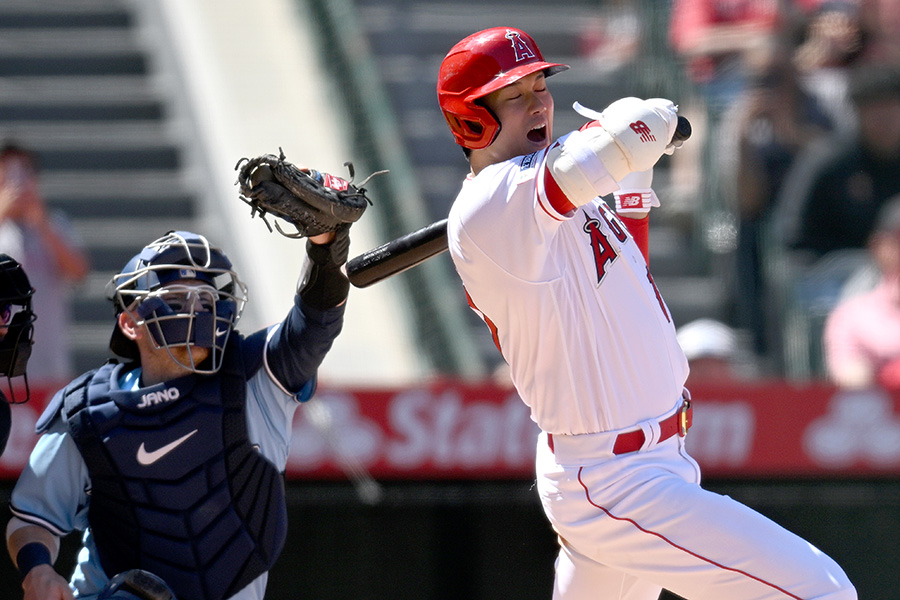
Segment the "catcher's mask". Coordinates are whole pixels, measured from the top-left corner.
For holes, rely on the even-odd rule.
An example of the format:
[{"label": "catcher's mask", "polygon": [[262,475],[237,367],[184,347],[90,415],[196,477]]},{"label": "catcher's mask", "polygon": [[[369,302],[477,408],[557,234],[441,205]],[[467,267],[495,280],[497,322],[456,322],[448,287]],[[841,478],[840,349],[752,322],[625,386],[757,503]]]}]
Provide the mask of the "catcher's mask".
[{"label": "catcher's mask", "polygon": [[493,113],[479,101],[487,95],[538,71],[543,71],[546,77],[569,69],[568,65],[546,62],[534,40],[526,32],[510,27],[497,27],[481,31],[464,38],[453,47],[443,60],[439,70],[437,90],[439,104],[458,145],[471,149],[483,149],[491,144],[500,130],[501,125]]},{"label": "catcher's mask", "polygon": [[[172,231],[147,246],[126,265],[108,284],[108,296],[114,303],[117,316],[126,311],[138,326],[146,325],[156,348],[165,348],[175,362],[196,373],[211,374],[218,371],[222,363],[224,349],[233,327],[240,317],[246,302],[246,288],[232,269],[232,264],[222,251],[212,246],[204,236],[184,231]],[[136,344],[122,333],[117,323],[110,342],[111,350],[124,358],[140,360]],[[194,347],[210,348],[207,360],[195,361]],[[187,351],[185,360],[178,358],[171,350],[183,346]]]},{"label": "catcher's mask", "polygon": [[[33,342],[33,324],[37,317],[32,311],[32,298],[34,291],[20,263],[6,254],[0,254],[0,374],[7,377],[10,403],[26,403],[30,395],[26,371],[27,363],[31,355]],[[25,396],[21,399],[17,398],[10,378],[24,376]]]}]

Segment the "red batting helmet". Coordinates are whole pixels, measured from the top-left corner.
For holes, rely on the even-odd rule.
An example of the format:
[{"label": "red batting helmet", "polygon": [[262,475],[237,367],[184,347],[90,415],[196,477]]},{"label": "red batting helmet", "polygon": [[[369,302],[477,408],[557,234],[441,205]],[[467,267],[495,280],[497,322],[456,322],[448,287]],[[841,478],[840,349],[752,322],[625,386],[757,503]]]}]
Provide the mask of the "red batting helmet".
[{"label": "red batting helmet", "polygon": [[546,62],[534,40],[525,32],[511,27],[497,27],[481,31],[464,38],[451,49],[442,62],[439,72],[437,90],[439,104],[458,145],[471,149],[481,149],[490,145],[500,129],[500,124],[492,113],[477,101],[481,98],[522,78],[541,70],[548,76],[569,69],[568,65]]}]

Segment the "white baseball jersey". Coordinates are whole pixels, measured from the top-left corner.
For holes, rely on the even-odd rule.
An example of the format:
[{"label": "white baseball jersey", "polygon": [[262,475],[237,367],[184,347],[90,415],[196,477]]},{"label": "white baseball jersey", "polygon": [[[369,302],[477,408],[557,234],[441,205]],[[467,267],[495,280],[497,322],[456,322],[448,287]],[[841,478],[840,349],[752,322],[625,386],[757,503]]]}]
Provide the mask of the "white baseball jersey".
[{"label": "white baseball jersey", "polygon": [[546,150],[490,166],[476,176],[468,178],[450,211],[448,223],[449,250],[472,304],[493,331],[499,349],[511,367],[511,377],[524,402],[531,408],[532,417],[543,431],[558,434],[580,434],[625,429],[670,411],[680,398],[688,371],[687,361],[677,342],[672,316],[652,280],[645,259],[627,229],[600,198],[564,215],[559,209],[566,201],[545,190],[541,178]]},{"label": "white baseball jersey", "polygon": [[[547,150],[490,166],[466,180],[448,218],[449,250],[474,308],[483,316],[510,367],[514,384],[543,432],[538,439],[536,481],[543,508],[560,541],[552,600],[657,600],[662,586],[691,600],[856,600],[856,592],[838,565],[803,539],[732,499],[701,489],[699,466],[685,451],[684,436],[660,433],[678,411],[689,366],[677,342],[672,318],[652,280],[638,244],[606,204],[597,199],[576,210],[544,168]],[[636,430],[644,433],[641,447],[616,452],[617,439]]]}]

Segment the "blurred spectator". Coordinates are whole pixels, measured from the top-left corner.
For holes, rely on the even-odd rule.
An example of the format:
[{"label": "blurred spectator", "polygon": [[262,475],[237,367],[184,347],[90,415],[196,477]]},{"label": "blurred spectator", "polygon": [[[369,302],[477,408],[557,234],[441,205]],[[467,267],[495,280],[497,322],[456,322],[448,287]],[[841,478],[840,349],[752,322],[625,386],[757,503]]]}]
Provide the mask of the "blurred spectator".
[{"label": "blurred spectator", "polygon": [[893,65],[867,64],[853,69],[850,94],[859,122],[858,131],[852,136],[836,135],[828,139],[826,144],[813,150],[792,168],[782,189],[775,226],[783,229],[781,234],[788,247],[808,254],[813,259],[835,250],[851,248],[864,248],[879,211],[889,198],[900,192],[900,68]]},{"label": "blurred spectator", "polygon": [[900,195],[893,198],[882,210],[868,244],[868,250],[880,274],[880,278],[874,288],[841,301],[827,317],[823,337],[826,370],[830,380],[840,387],[856,389],[872,387],[876,384],[891,390],[900,390]]},{"label": "blurred spectator", "polygon": [[647,22],[643,18],[635,0],[613,0],[602,3],[594,16],[583,21],[578,36],[578,54],[588,60],[592,68],[599,73],[609,75],[633,62],[640,48],[641,34],[641,24]]},{"label": "blurred spectator", "polygon": [[792,48],[782,45],[774,51],[744,94],[736,100],[723,120],[723,180],[732,184],[727,194],[734,201],[738,224],[738,239],[735,257],[735,325],[751,332],[754,352],[759,356],[765,355],[769,349],[765,300],[768,295],[763,269],[765,243],[763,239],[764,227],[783,181],[793,161],[811,142],[824,136],[832,127],[831,122],[815,99],[802,88],[796,70],[790,60]]},{"label": "blurred spectator", "polygon": [[781,35],[784,17],[779,0],[674,0],[669,20],[669,42],[683,63],[697,93],[679,100],[681,114],[691,119],[695,130],[702,138],[685,147],[687,153],[674,156],[671,167],[675,201],[669,204],[679,212],[689,212],[691,235],[701,246],[701,252],[722,256],[734,250],[737,241],[733,215],[726,204],[723,186],[727,183],[719,173],[720,158],[718,154],[725,114],[732,103],[744,93],[760,61],[767,56]]},{"label": "blurred spectator", "polygon": [[900,0],[859,0],[861,7],[861,19],[866,30],[870,32],[870,39],[867,44],[866,53],[867,59],[884,63],[900,64]]},{"label": "blurred spectator", "polygon": [[781,22],[779,0],[674,0],[670,23],[670,39],[673,49],[686,61],[688,75],[703,91],[709,111],[716,114],[725,108],[743,91],[748,79],[748,67],[756,62],[758,54],[766,51],[778,33]]},{"label": "blurred spectator", "polygon": [[736,332],[726,324],[713,319],[702,318],[690,322],[677,329],[676,337],[688,360],[690,371],[688,381],[688,386],[693,382],[726,382],[741,378],[739,374],[740,348]]},{"label": "blurred spectator", "polygon": [[859,0],[827,0],[819,5],[809,18],[793,58],[796,67],[807,90],[814,95],[837,127],[848,132],[856,127],[853,108],[848,96],[848,80],[851,67],[863,56],[867,41],[872,37],[864,31]]},{"label": "blurred spectator", "polygon": [[62,213],[49,211],[40,193],[36,158],[31,152],[14,144],[5,144],[0,151],[0,251],[17,257],[28,274],[35,291],[33,298],[33,310],[39,320],[35,330],[34,347],[28,375],[34,383],[64,383],[71,378],[74,370],[69,341],[70,307],[69,291],[71,285],[84,279],[89,269],[88,259],[73,234],[68,221]]}]

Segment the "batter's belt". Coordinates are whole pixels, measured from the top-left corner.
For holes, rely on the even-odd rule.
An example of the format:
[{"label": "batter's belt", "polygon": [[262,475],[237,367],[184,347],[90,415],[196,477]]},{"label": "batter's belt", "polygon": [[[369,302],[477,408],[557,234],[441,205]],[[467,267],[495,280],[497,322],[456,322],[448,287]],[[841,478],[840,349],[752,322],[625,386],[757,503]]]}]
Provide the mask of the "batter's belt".
[{"label": "batter's belt", "polygon": [[[674,413],[658,421],[642,423],[640,428],[619,433],[609,432],[571,436],[556,436],[547,433],[548,445],[561,464],[568,462],[564,457],[574,459],[574,455],[581,455],[585,458],[590,457],[596,458],[605,451],[614,455],[620,455],[638,451],[646,446],[660,443],[676,435],[684,437],[692,424],[692,406],[689,396],[686,391],[684,397]],[[583,462],[578,459],[573,462]]]}]

